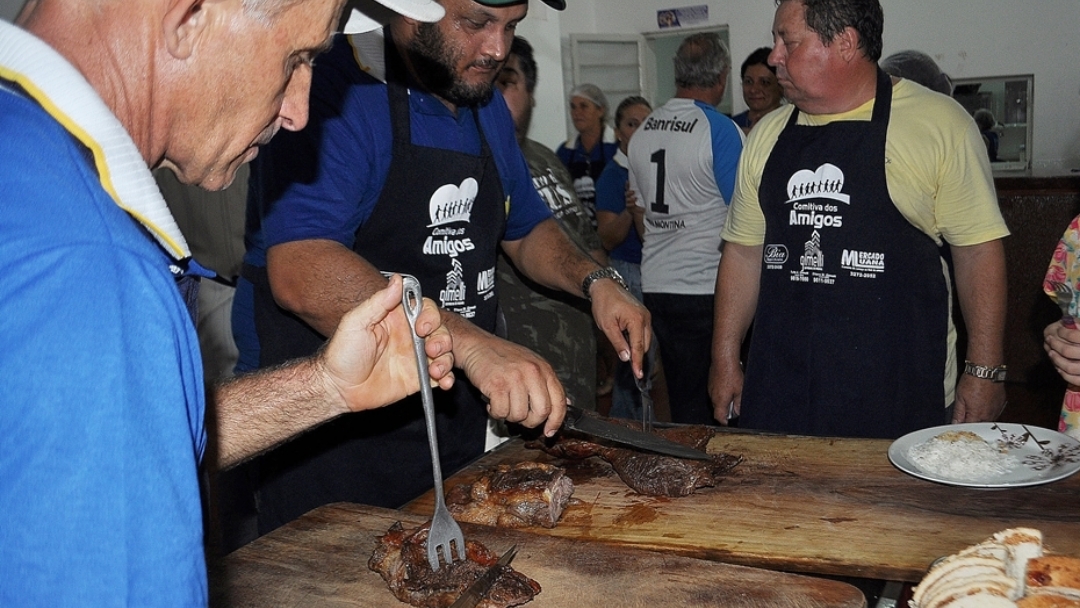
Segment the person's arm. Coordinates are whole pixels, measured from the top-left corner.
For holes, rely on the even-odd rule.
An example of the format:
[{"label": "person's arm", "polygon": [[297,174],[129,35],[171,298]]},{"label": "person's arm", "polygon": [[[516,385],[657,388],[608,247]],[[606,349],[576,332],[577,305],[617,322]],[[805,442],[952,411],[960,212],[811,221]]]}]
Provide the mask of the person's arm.
[{"label": "person's arm", "polygon": [[[968,333],[966,360],[976,364],[992,367],[1004,364],[1004,325],[1006,310],[1006,280],[1004,251],[1001,239],[996,239],[979,245],[950,247],[953,257],[958,300]],[[978,378],[962,373],[962,368],[958,371],[960,378],[958,383],[953,419],[954,423],[991,421],[996,420],[1006,405],[1004,384]]]},{"label": "person's arm", "polygon": [[609,211],[597,210],[598,235],[604,248],[608,251],[612,250],[624,241],[628,234],[632,224],[632,218],[627,210],[617,214]]},{"label": "person's arm", "polygon": [[[230,467],[282,443],[292,437],[350,411],[361,411],[387,405],[419,390],[412,330],[402,307],[402,279],[395,275],[384,288],[344,315],[330,342],[314,356],[226,381],[211,391],[216,458],[207,463],[222,469]],[[417,334],[425,338],[431,379],[446,390],[453,384],[452,342],[448,330],[442,326],[438,308],[426,298],[416,324]]]},{"label": "person's arm", "polygon": [[712,361],[709,378],[709,392],[714,410],[714,418],[719,422],[726,425],[729,418],[738,416],[741,410],[741,399],[744,375],[741,359],[741,346],[756,311],[759,289],[763,246],[747,246],[728,242],[723,245],[723,254],[719,263],[715,293],[714,329],[712,351]]},{"label": "person's arm", "polygon": [[[503,242],[503,248],[515,266],[531,279],[545,286],[583,297],[582,283],[588,274],[601,268],[595,261],[575,246],[551,218],[540,223],[522,239]],[[590,289],[594,319],[615,348],[621,360],[630,361],[636,377],[642,377],[642,360],[651,340],[650,317],[648,311],[631,295],[614,281],[601,279],[594,282]]]},{"label": "person's arm", "polygon": [[614,159],[607,165],[596,183],[596,203],[597,233],[603,247],[608,251],[615,249],[627,238],[632,224],[632,218],[626,208],[627,179],[622,178],[624,172]]},{"label": "person's arm", "polygon": [[[565,395],[550,365],[529,350],[496,337],[454,313],[442,310],[442,321],[452,335],[455,364],[489,400],[488,412],[492,417],[533,427],[543,424],[546,433],[553,434],[561,424],[565,414]],[[334,241],[313,240],[284,243],[270,248],[267,255],[267,267],[271,286],[278,304],[296,315],[324,335],[332,335],[342,315],[359,301],[385,286],[385,279],[372,265],[349,249]]]}]

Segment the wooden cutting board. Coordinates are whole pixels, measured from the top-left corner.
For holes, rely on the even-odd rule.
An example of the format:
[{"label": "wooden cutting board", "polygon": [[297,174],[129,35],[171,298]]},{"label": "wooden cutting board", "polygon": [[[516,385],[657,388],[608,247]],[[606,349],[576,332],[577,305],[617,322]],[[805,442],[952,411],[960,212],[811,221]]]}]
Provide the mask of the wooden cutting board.
[{"label": "wooden cutting board", "polygon": [[[466,539],[478,540],[499,554],[516,544],[519,550],[512,566],[540,583],[542,591],[527,608],[687,607],[766,608],[865,608],[865,596],[855,587],[835,581],[560,538],[533,535],[522,532],[462,524]],[[320,508],[210,564],[212,607],[299,608],[382,606],[393,608],[405,606],[391,594],[382,578],[366,566],[377,538],[399,519],[407,528],[422,524],[427,518],[393,510],[343,503]]]},{"label": "wooden cutting board", "polygon": [[[1080,556],[1080,474],[1047,485],[1003,490],[982,490],[941,485],[908,476],[892,466],[887,456],[889,440],[821,438],[765,434],[721,429],[708,445],[708,451],[742,455],[744,459],[719,486],[682,498],[662,498],[639,495],[628,488],[606,463],[596,458],[576,462],[556,460],[536,450],[526,449],[519,439],[504,444],[447,481],[446,488],[474,480],[488,466],[527,460],[563,463],[575,485],[574,500],[554,529],[530,528],[533,533],[615,544],[777,570],[918,582],[933,560],[979,542],[1005,527],[1028,526],[1043,530],[1047,547],[1056,552]],[[433,509],[431,492],[406,506],[404,510],[430,516]]]}]

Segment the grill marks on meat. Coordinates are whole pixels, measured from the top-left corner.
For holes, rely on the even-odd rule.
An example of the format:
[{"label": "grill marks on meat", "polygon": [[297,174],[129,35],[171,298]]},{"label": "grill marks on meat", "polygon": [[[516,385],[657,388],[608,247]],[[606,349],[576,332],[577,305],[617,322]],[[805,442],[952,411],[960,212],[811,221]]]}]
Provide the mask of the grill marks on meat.
[{"label": "grill marks on meat", "polygon": [[[617,474],[629,487],[638,493],[655,496],[679,497],[691,494],[701,488],[717,486],[723,476],[742,461],[742,457],[728,454],[711,454],[709,460],[690,460],[602,444],[573,432],[561,431],[553,441],[537,441],[528,443],[527,447],[539,449],[559,458],[582,459],[596,456],[610,463]],[[685,426],[658,430],[657,434],[673,441],[699,449],[704,449],[714,432],[706,427]]]},{"label": "grill marks on meat", "polygon": [[487,471],[472,484],[461,484],[451,489],[447,496],[448,507],[457,520],[492,526],[514,528],[537,526],[553,528],[561,516],[573,492],[573,483],[562,468],[547,464],[532,462],[522,462],[511,465],[499,465]]},{"label": "grill marks on meat", "polygon": [[[426,546],[430,521],[413,530],[405,530],[399,521],[389,528],[386,534],[378,538],[375,549],[368,563],[370,569],[380,574],[387,583],[391,591],[399,600],[420,608],[447,608],[478,578],[489,568],[497,563],[498,557],[480,543],[466,539],[466,558],[432,572],[427,559]],[[528,602],[541,591],[540,584],[507,566],[502,566],[502,571],[484,598],[478,603],[478,608],[506,608]]]}]

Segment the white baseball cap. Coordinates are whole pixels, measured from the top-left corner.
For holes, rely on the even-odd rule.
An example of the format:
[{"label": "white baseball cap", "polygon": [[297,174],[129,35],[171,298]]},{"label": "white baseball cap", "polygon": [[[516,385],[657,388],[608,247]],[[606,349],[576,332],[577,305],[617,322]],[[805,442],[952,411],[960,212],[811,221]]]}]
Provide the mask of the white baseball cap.
[{"label": "white baseball cap", "polygon": [[438,22],[445,14],[444,8],[435,0],[347,0],[345,12],[347,19],[341,31],[347,34],[353,34],[371,31],[378,29],[385,25],[395,13],[423,22]]}]

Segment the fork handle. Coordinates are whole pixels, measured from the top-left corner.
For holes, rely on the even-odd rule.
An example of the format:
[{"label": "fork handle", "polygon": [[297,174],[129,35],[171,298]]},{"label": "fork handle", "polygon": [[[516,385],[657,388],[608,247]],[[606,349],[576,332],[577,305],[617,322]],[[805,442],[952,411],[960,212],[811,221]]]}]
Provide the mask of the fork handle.
[{"label": "fork handle", "polygon": [[441,467],[436,428],[433,395],[424,339],[417,334],[416,325],[423,303],[419,281],[411,275],[402,275],[403,281],[402,303],[412,332],[413,343],[429,445],[431,456],[437,503],[443,501],[443,478]]}]

